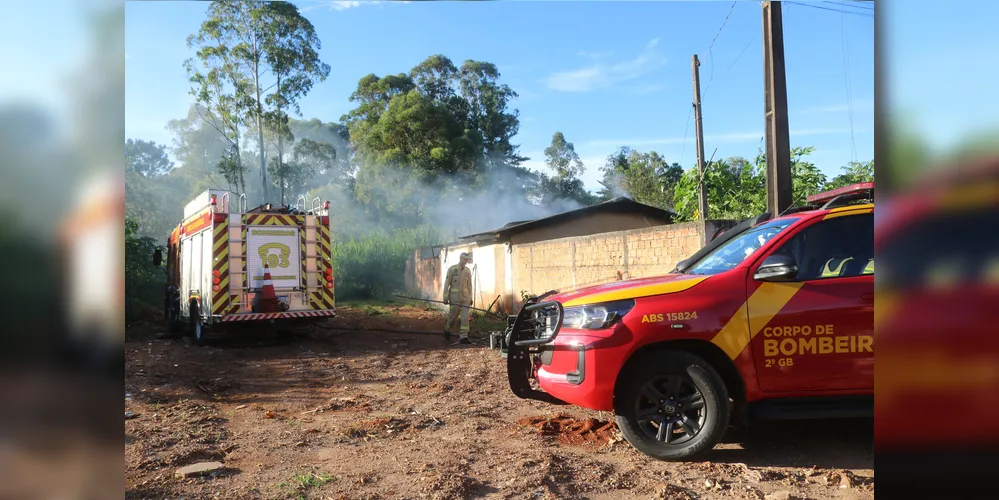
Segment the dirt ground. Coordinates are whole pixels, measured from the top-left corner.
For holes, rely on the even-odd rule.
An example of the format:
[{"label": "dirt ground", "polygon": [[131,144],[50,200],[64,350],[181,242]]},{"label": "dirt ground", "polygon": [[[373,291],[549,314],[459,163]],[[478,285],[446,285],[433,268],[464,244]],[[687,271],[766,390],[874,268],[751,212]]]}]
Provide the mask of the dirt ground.
[{"label": "dirt ground", "polygon": [[[517,399],[510,391],[505,376],[505,360],[483,340],[472,346],[452,345],[440,336],[397,331],[441,331],[442,314],[411,306],[380,307],[341,307],[328,325],[294,332],[234,332],[199,349],[183,338],[161,338],[159,326],[134,326],[129,333],[138,337],[126,343],[125,451],[127,499],[192,498],[268,498],[346,499],[571,498],[612,499],[632,498],[865,499],[874,497],[872,421],[815,421],[757,427],[744,436],[729,436],[700,463],[667,463],[648,459],[622,440],[610,414]],[[183,478],[176,471],[193,463],[219,461],[225,466],[207,475]]]}]

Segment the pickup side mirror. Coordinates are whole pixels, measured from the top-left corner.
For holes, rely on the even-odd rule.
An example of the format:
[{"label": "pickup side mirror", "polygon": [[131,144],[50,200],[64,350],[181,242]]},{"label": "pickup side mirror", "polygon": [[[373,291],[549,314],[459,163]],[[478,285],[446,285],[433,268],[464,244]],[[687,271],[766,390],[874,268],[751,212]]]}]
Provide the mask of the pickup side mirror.
[{"label": "pickup side mirror", "polygon": [[781,282],[792,281],[796,279],[798,272],[798,268],[794,258],[786,255],[772,255],[766,258],[756,271],[754,275],[754,279],[760,281]]},{"label": "pickup side mirror", "polygon": [[161,266],[162,262],[162,253],[161,249],[157,248],[154,252],[152,260],[153,260],[153,265],[157,267]]}]

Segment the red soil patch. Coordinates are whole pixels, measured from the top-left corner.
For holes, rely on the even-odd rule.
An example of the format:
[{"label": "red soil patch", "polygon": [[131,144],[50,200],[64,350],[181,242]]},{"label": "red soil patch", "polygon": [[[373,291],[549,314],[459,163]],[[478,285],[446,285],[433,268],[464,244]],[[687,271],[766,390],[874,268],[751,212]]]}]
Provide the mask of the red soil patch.
[{"label": "red soil patch", "polygon": [[552,417],[524,417],[517,421],[521,426],[536,428],[541,436],[555,436],[557,443],[569,445],[596,445],[605,444],[615,441],[616,425],[612,422],[603,421],[592,418],[588,418],[579,420],[565,415],[557,415]]}]

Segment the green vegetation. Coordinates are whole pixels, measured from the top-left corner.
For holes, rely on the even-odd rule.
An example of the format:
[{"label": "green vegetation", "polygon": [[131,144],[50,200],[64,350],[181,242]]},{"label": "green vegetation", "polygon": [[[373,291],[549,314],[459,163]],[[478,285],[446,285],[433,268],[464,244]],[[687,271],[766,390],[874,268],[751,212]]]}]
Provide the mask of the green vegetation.
[{"label": "green vegetation", "polygon": [[290,482],[282,482],[275,485],[281,490],[294,489],[294,498],[299,499],[309,498],[305,495],[309,490],[322,487],[332,481],[334,477],[326,472],[312,471],[300,473],[293,476]]},{"label": "green vegetation", "polygon": [[403,289],[405,265],[406,260],[417,247],[441,242],[447,238],[441,230],[431,227],[421,227],[410,229],[399,229],[390,233],[376,232],[357,239],[333,243],[333,264],[336,281],[335,291],[337,300],[351,300],[381,298]]},{"label": "green vegetation", "polygon": [[127,218],[125,225],[125,310],[126,322],[132,321],[144,308],[157,305],[162,303],[164,282],[164,268],[154,266],[152,260],[154,252],[157,246],[153,238],[138,235],[139,222],[132,218]]}]

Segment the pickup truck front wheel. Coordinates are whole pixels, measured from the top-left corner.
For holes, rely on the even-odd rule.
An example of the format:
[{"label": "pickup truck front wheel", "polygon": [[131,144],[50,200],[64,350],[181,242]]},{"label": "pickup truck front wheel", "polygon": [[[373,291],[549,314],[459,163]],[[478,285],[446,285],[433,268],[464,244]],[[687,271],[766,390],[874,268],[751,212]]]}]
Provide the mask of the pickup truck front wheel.
[{"label": "pickup truck front wheel", "polygon": [[616,421],[624,436],[637,450],[656,459],[669,461],[690,459],[713,448],[722,437],[729,423],[730,409],[728,391],[720,375],[708,362],[693,354],[680,351],[666,351],[649,356],[632,366],[622,378],[615,399]]}]

